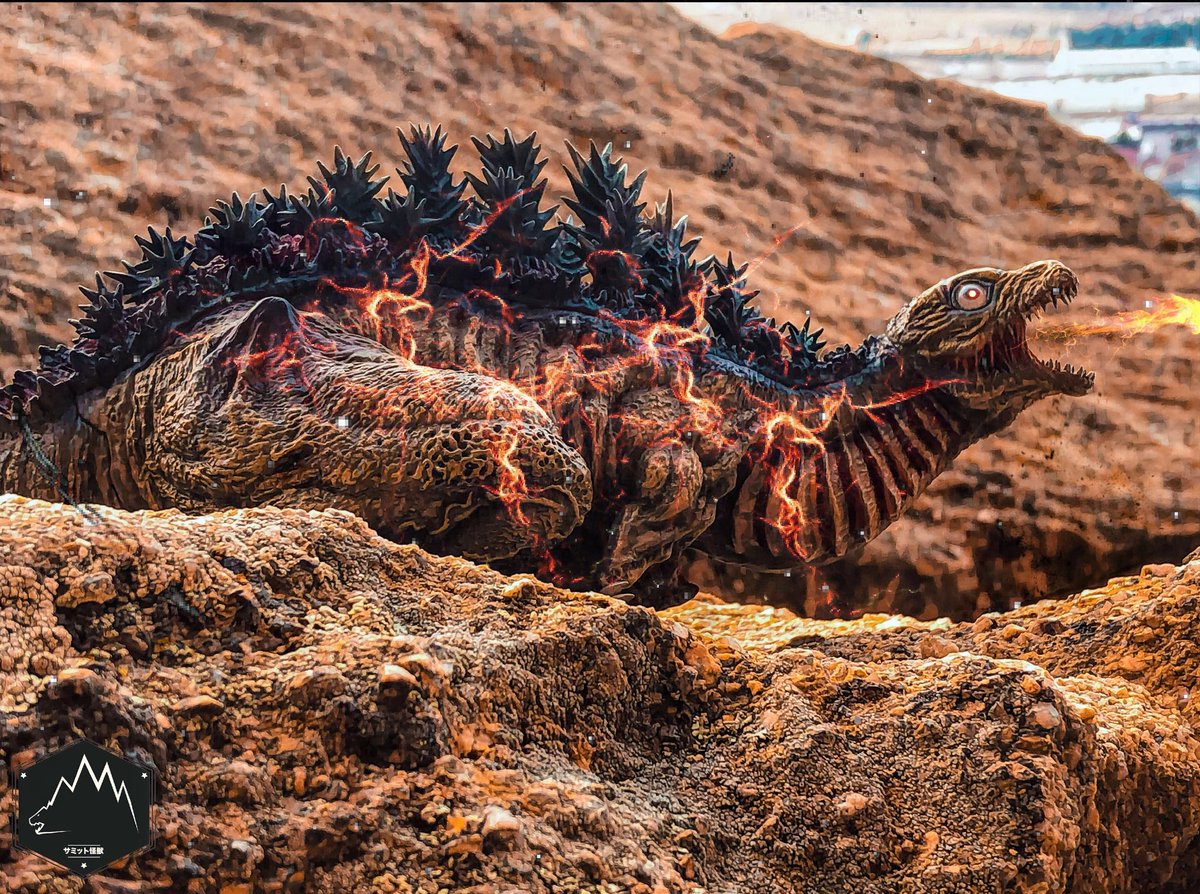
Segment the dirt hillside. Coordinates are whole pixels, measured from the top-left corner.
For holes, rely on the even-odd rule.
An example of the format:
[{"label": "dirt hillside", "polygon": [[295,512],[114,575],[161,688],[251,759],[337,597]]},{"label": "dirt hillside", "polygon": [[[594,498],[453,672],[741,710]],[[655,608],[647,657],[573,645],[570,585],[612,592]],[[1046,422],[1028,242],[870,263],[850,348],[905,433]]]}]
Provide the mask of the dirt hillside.
[{"label": "dirt hillside", "polygon": [[[432,5],[428,6],[158,5],[22,5],[10,6],[0,24],[0,339],[0,373],[29,361],[40,342],[65,339],[79,284],[132,252],[132,236],[151,223],[193,230],[215,198],[283,182],[297,186],[338,143],[352,153],[372,149],[387,168],[400,154],[393,127],[410,121],[443,123],[458,142],[483,131],[536,129],[552,153],[566,140],[615,142],[634,169],[648,168],[648,197],[661,200],[670,189],[711,252],[763,259],[755,275],[768,311],[798,321],[809,311],[835,339],[856,341],[879,327],[905,297],[960,268],[1059,257],[1079,273],[1085,289],[1072,314],[1080,320],[1142,306],[1171,292],[1197,293],[1200,231],[1196,218],[1099,143],[1066,130],[1034,107],[949,83],[925,81],[892,63],[815,44],[788,32],[759,28],[718,38],[658,5]],[[865,599],[918,614],[953,613],[1070,590],[1150,560],[1177,558],[1200,537],[1196,336],[1165,329],[1130,342],[1100,338],[1048,350],[1097,369],[1097,392],[1084,400],[1045,402],[1007,433],[969,451],[909,518],[872,546],[859,569],[824,581],[853,603]],[[823,590],[709,578],[710,582],[829,610]]]}]

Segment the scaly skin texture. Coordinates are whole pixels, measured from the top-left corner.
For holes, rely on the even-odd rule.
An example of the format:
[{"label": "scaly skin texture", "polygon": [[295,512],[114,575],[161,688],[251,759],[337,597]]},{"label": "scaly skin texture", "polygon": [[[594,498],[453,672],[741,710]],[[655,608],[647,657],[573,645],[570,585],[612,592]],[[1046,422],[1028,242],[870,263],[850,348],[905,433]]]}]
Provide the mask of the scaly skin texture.
[{"label": "scaly skin texture", "polygon": [[1006,426],[1029,404],[1050,394],[1087,392],[1091,375],[1039,362],[1025,347],[1025,322],[1042,309],[1075,297],[1076,277],[1057,261],[1036,262],[1014,271],[979,269],[952,276],[913,299],[893,318],[883,336],[820,356],[814,332],[776,327],[750,310],[740,267],[696,262],[668,203],[650,220],[607,151],[575,160],[573,211],[583,220],[547,231],[533,139],[479,142],[485,176],[470,178],[479,198],[464,203],[440,135],[413,130],[404,180],[409,194],[379,202],[366,158],[355,166],[340,154],[307,198],[219,206],[195,245],[153,233],[114,291],[99,282],[76,349],[47,350],[38,376],[18,377],[6,393],[10,426],[0,430],[0,484],[6,490],[53,500],[57,493],[128,509],[176,507],[187,511],[268,504],[352,510],[388,537],[542,574],[559,582],[668,603],[689,595],[676,576],[686,550],[700,549],[720,561],[783,570],[846,556],[886,529],[965,446]]}]

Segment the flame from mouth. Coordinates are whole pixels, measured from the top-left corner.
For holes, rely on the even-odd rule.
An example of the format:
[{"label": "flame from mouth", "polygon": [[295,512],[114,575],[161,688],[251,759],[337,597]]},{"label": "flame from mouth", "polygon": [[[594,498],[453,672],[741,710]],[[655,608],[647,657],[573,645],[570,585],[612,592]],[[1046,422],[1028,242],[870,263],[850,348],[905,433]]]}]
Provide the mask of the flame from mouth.
[{"label": "flame from mouth", "polygon": [[1200,335],[1200,299],[1189,298],[1173,293],[1155,306],[1146,309],[1119,313],[1110,320],[1091,323],[1065,323],[1040,328],[1035,337],[1072,344],[1079,338],[1100,335],[1117,335],[1125,339],[1147,332],[1154,332],[1162,328],[1175,325],[1189,328],[1192,334]]}]

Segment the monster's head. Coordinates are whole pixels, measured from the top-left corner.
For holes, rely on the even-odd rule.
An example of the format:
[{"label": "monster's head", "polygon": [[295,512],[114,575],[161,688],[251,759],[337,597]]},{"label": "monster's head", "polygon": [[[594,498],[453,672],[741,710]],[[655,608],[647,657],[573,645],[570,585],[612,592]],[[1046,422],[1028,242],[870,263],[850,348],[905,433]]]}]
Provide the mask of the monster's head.
[{"label": "monster's head", "polygon": [[1095,376],[1090,372],[1035,357],[1027,343],[1028,323],[1047,308],[1069,304],[1077,293],[1078,281],[1072,271],[1058,261],[1044,260],[1013,270],[977,268],[946,278],[912,300],[890,320],[885,334],[903,358],[906,370],[932,382],[940,382],[966,406],[999,418],[1010,418],[1035,401],[1054,394],[1083,395],[1090,390]]},{"label": "monster's head", "polygon": [[[1040,261],[1012,271],[990,268],[970,269],[941,281],[908,302],[888,323],[884,338],[869,338],[856,353],[842,348],[821,363],[836,370],[838,362],[852,371],[834,382],[821,401],[799,390],[789,397],[788,413],[768,413],[760,438],[741,467],[739,483],[717,510],[725,524],[713,527],[703,542],[704,552],[721,561],[775,570],[827,562],[855,551],[891,524],[964,448],[1011,423],[1029,404],[1053,394],[1083,395],[1092,387],[1092,373],[1036,359],[1026,342],[1029,320],[1048,307],[1069,303],[1077,293],[1077,277],[1058,261]],[[818,409],[823,426],[808,428]]]}]

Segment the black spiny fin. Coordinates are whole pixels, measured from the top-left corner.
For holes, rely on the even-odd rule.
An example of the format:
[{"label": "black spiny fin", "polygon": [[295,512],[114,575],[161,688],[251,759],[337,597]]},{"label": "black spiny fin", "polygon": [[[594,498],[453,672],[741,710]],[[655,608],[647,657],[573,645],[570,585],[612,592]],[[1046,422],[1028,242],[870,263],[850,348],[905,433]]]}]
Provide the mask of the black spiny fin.
[{"label": "black spiny fin", "polygon": [[790,322],[784,323],[780,330],[783,337],[783,344],[785,349],[791,353],[788,359],[789,367],[810,366],[816,362],[820,351],[826,343],[819,338],[824,329],[810,330],[811,318],[806,318],[802,328],[798,328]]},{"label": "black spiny fin", "polygon": [[148,230],[148,237],[135,236],[135,240],[142,252],[141,260],[136,264],[131,265],[126,262],[122,262],[129,274],[147,280],[164,279],[173,274],[186,270],[192,261],[194,250],[187,237],[174,238],[168,226],[161,235],[151,226]]},{"label": "black spiny fin", "polygon": [[840,379],[861,371],[866,365],[868,361],[868,354],[862,348],[854,349],[847,345],[842,345],[828,351],[821,359],[818,365],[822,373],[830,380]]},{"label": "black spiny fin", "polygon": [[[217,256],[233,257],[243,255],[257,247],[262,240],[268,217],[274,210],[273,204],[263,205],[257,202],[253,193],[245,204],[235,191],[230,202],[218,201],[216,205],[209,209],[210,217],[206,217],[205,224],[196,235],[196,247],[205,261]],[[287,202],[286,190],[281,187],[281,197]]]},{"label": "black spiny fin", "polygon": [[775,325],[775,319],[767,319],[756,313],[744,322],[741,335],[741,349],[747,361],[769,370],[782,366],[784,348],[782,335]]},{"label": "black spiny fin", "polygon": [[626,183],[627,167],[621,159],[612,159],[612,144],[599,151],[593,142],[587,160],[568,142],[567,147],[576,171],[565,168],[575,197],[564,202],[581,220],[573,230],[583,240],[605,250],[626,252],[636,257],[642,253],[649,238],[642,216],[646,204],[639,201],[646,172],[642,172],[632,183]]},{"label": "black spiny fin", "polygon": [[402,197],[389,188],[386,196],[379,204],[377,218],[364,226],[366,230],[385,236],[389,241],[401,246],[412,245],[442,221],[426,215],[425,200],[418,198],[416,192],[409,192]]},{"label": "black spiny fin", "polygon": [[557,209],[557,205],[542,212],[539,207],[547,182],[538,178],[547,162],[539,159],[540,147],[535,144],[536,132],[518,143],[507,128],[502,142],[488,134],[485,142],[472,136],[483,165],[482,177],[467,172],[466,177],[484,205],[483,212],[489,223],[482,239],[493,250],[513,257],[546,256],[558,235],[556,230],[546,231],[546,225]]},{"label": "black spiny fin", "polygon": [[693,255],[700,242],[699,238],[686,239],[687,216],[682,216],[675,222],[672,196],[669,192],[666,202],[658,206],[648,228],[648,244],[642,255],[640,264],[647,294],[661,305],[669,316],[676,316],[681,311],[689,311],[695,302],[691,300],[691,293],[701,287],[702,279]]},{"label": "black spiny fin", "polygon": [[563,268],[575,273],[590,271],[597,295],[606,294],[609,305],[624,305],[630,302],[632,293],[643,287],[638,266],[651,238],[641,215],[646,203],[638,201],[646,174],[642,172],[632,183],[626,183],[627,166],[619,159],[613,159],[611,143],[600,151],[592,142],[587,160],[568,142],[568,148],[575,170],[565,167],[575,198],[564,198],[565,203],[580,219],[579,225],[569,221],[563,225],[572,240],[563,256]]},{"label": "black spiny fin", "polygon": [[649,227],[651,239],[660,245],[668,245],[672,253],[683,257],[690,261],[701,240],[697,237],[686,239],[687,216],[683,215],[676,221],[674,217],[672,193],[668,192],[666,203],[657,206]]},{"label": "black spiny fin", "polygon": [[80,291],[90,303],[86,305],[80,305],[85,314],[82,319],[72,322],[81,339],[100,339],[112,332],[124,321],[126,314],[123,286],[119,284],[114,288],[107,285],[99,273],[95,275],[96,284],[94,289],[80,287]]},{"label": "black spiny fin", "polygon": [[285,187],[281,185],[278,197],[274,197],[264,188],[263,193],[273,207],[273,211],[269,218],[268,226],[284,234],[304,234],[315,220],[339,216],[335,208],[332,192],[322,184],[318,184],[319,188],[310,187],[305,195],[298,196],[288,195]]},{"label": "black spiny fin", "polygon": [[376,217],[377,205],[375,197],[387,182],[387,176],[372,180],[380,165],[370,166],[371,152],[366,152],[357,163],[352,163],[339,147],[335,147],[333,169],[328,168],[322,162],[318,162],[321,180],[309,176],[308,180],[316,194],[331,194],[333,216],[341,217],[359,224],[364,224]]},{"label": "black spiny fin", "polygon": [[763,318],[751,303],[759,292],[744,292],[747,265],[737,266],[730,255],[724,265],[714,258],[709,262],[712,276],[705,302],[705,317],[715,337],[738,355],[744,357],[749,351],[744,343],[748,327]]},{"label": "black spiny fin", "polygon": [[285,216],[297,198],[288,193],[286,185],[281,184],[277,195],[272,195],[269,189],[264,187],[261,191],[268,207],[263,210],[263,215],[266,227],[282,234],[288,233],[286,224],[289,219]]},{"label": "black spiny fin", "polygon": [[408,158],[403,169],[398,169],[400,178],[417,203],[424,202],[424,216],[441,224],[454,220],[462,213],[465,205],[462,195],[466,187],[466,180],[455,184],[449,166],[458,146],[445,147],[446,137],[440,126],[434,131],[427,126],[422,128],[412,125],[410,138],[398,129],[400,139]]}]

